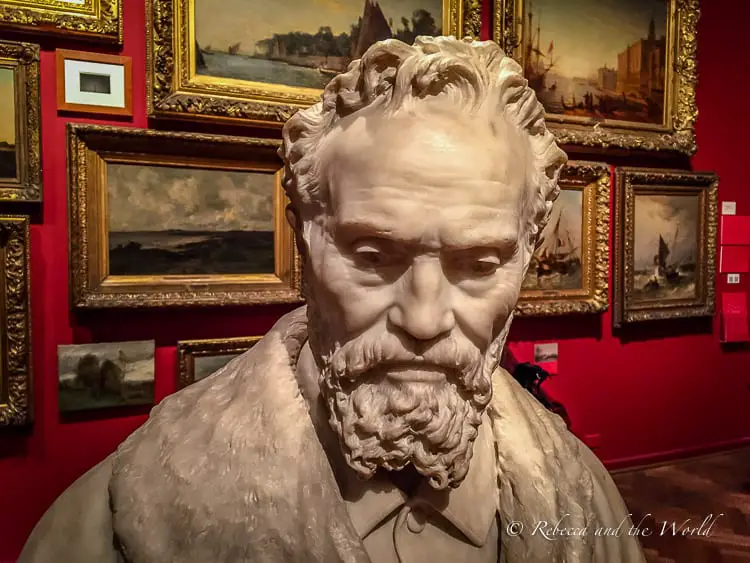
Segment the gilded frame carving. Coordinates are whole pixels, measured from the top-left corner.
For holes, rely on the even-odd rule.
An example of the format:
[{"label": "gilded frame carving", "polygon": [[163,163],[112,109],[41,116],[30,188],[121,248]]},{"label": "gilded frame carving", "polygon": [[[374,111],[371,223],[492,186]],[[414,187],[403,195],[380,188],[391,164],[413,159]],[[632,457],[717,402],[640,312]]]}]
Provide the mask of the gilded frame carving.
[{"label": "gilded frame carving", "polygon": [[[245,123],[267,127],[279,127],[299,109],[310,106],[319,100],[322,90],[195,75],[195,33],[194,22],[195,0],[148,0],[146,4],[147,24],[147,104],[149,117],[176,118],[195,120],[205,119]],[[479,37],[481,25],[481,0],[443,0],[443,28],[455,35]]]},{"label": "gilded frame carving", "polygon": [[177,343],[178,360],[177,389],[181,389],[195,382],[195,357],[202,357],[244,353],[261,340],[262,336],[254,336],[250,337],[243,337],[219,339],[195,340],[185,340]]},{"label": "gilded frame carving", "polygon": [[[616,195],[614,224],[613,325],[616,329],[627,323],[666,319],[713,316],[715,310],[715,288],[716,266],[718,177],[712,173],[698,173],[676,170],[665,170],[623,167],[615,170],[617,188]],[[694,299],[637,301],[632,298],[635,270],[634,260],[635,216],[635,199],[637,194],[650,195],[693,195],[699,198],[700,213],[698,231],[698,250]]]},{"label": "gilded frame carving", "polygon": [[[71,295],[73,308],[123,308],[189,306],[217,306],[300,302],[300,266],[293,233],[285,218],[285,211],[288,201],[281,186],[281,161],[277,153],[281,141],[276,140],[187,133],[178,133],[120,127],[68,124]],[[267,173],[275,176],[274,208],[275,274],[135,276],[111,276],[108,271],[107,216],[107,185],[106,172],[107,162],[221,169]]]},{"label": "gilded frame carving", "polygon": [[545,316],[604,312],[608,307],[609,245],[610,221],[610,168],[605,164],[581,161],[569,161],[561,173],[559,184],[562,190],[578,190],[582,192],[581,266],[582,270],[582,288],[563,290],[522,290],[516,310],[516,316]]},{"label": "gilded frame carving", "polygon": [[[598,121],[586,118],[574,118],[557,114],[547,114],[546,122],[561,144],[607,148],[611,147],[649,151],[667,151],[693,155],[697,150],[694,127],[698,112],[695,95],[698,77],[696,60],[697,50],[697,26],[700,15],[699,0],[668,0],[670,8],[667,39],[669,47],[666,61],[668,94],[665,98],[665,124],[660,126],[606,120]],[[525,0],[494,0],[493,17],[493,39],[500,44],[507,53],[520,61],[521,25],[523,19]]]},{"label": "gilded frame carving", "polygon": [[9,201],[13,200],[38,202],[42,200],[41,129],[39,71],[40,49],[36,44],[21,42],[0,41],[0,68],[12,69],[14,76],[15,95],[16,179],[0,178],[0,201]]},{"label": "gilded frame carving", "polygon": [[22,32],[41,34],[53,34],[118,44],[122,44],[123,36],[122,9],[124,0],[84,0],[79,4],[57,0],[0,0],[0,29],[4,28]]},{"label": "gilded frame carving", "polygon": [[3,329],[0,339],[0,353],[2,357],[0,364],[0,427],[26,425],[32,421],[31,393],[32,387],[30,298],[29,263],[29,217],[0,215],[0,264],[1,272],[0,281],[3,285],[1,307]]}]

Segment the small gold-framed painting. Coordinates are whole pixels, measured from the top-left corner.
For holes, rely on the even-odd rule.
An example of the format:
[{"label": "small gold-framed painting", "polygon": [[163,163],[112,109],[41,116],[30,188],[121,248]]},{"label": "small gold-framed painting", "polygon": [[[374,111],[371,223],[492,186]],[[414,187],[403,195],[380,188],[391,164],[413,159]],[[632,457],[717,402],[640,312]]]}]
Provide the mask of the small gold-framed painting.
[{"label": "small gold-framed painting", "polygon": [[0,28],[40,35],[53,34],[110,43],[121,44],[123,39],[122,9],[124,0],[0,0]]},{"label": "small gold-framed painting", "polygon": [[56,53],[57,73],[57,107],[59,111],[126,116],[132,116],[132,59],[128,57],[104,54],[58,49]]},{"label": "small gold-framed painting", "polygon": [[69,153],[70,243],[72,302],[74,308],[210,306],[299,302],[299,258],[291,229],[284,216],[288,200],[281,186],[281,164],[276,140],[156,131],[130,128],[68,124]]},{"label": "small gold-framed painting", "polygon": [[41,134],[39,74],[40,49],[38,45],[20,42],[0,41],[0,201],[18,200],[27,201],[42,201]]},{"label": "small gold-framed painting", "polygon": [[3,287],[0,292],[3,302],[1,309],[2,335],[0,339],[0,426],[19,426],[29,424],[32,419],[31,394],[32,386],[29,267],[29,218],[24,216],[0,216],[0,283]]},{"label": "small gold-framed painting", "polygon": [[578,0],[573,3],[556,0],[494,0],[493,38],[522,65],[524,74],[546,111],[546,122],[562,144],[632,149],[673,151],[691,155],[696,149],[694,126],[697,115],[695,92],[697,80],[696,61],[696,35],[699,16],[699,0],[612,0]]},{"label": "small gold-framed painting", "polygon": [[560,193],[554,204],[549,220],[541,234],[539,242],[522,285],[522,291],[516,311],[520,316],[538,316],[604,312],[608,305],[610,195],[610,171],[607,165],[592,162],[569,161],[562,172],[559,180]]},{"label": "small gold-framed painting", "polygon": [[616,172],[615,237],[613,325],[617,328],[626,323],[661,319],[712,316],[715,309],[715,272],[717,225],[717,197],[718,179],[716,174],[639,168],[617,168]]},{"label": "small gold-framed painting", "polygon": [[178,369],[177,388],[181,389],[214,373],[226,365],[235,358],[248,350],[260,340],[261,336],[235,338],[179,341],[177,346],[178,354]]},{"label": "small gold-framed painting", "polygon": [[417,35],[470,35],[478,38],[481,19],[481,3],[476,0],[347,0],[313,3],[303,0],[147,0],[148,111],[150,116],[241,121],[268,126],[281,125],[297,110],[317,102],[326,84],[376,41],[393,37],[411,43]]}]

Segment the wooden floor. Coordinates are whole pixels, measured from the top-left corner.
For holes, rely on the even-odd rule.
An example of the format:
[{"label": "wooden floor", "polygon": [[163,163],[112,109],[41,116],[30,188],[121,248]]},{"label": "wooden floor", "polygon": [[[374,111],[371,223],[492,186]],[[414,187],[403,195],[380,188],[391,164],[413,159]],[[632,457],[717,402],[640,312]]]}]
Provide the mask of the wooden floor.
[{"label": "wooden floor", "polygon": [[614,478],[632,515],[633,523],[637,526],[642,521],[640,529],[652,531],[651,535],[639,535],[649,563],[750,563],[750,448],[737,450],[669,464],[613,473]]}]

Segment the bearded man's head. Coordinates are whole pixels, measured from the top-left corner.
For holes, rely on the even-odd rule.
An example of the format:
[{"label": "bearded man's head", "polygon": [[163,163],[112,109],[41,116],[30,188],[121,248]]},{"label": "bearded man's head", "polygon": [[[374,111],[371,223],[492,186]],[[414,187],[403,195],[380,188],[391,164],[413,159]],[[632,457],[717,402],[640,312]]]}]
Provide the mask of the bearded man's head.
[{"label": "bearded man's head", "polygon": [[284,126],[281,154],[285,164],[284,187],[292,203],[288,212],[303,258],[303,283],[308,306],[310,344],[320,371],[320,387],[348,464],[363,477],[368,478],[380,467],[396,471],[411,463],[437,489],[458,485],[466,476],[477,431],[492,394],[492,382],[528,265],[557,193],[559,172],[567,159],[544,124],[544,110],[522,75],[521,67],[492,42],[420,37],[413,46],[392,39],[375,44],[343,74],[331,80],[318,104],[295,114]]}]

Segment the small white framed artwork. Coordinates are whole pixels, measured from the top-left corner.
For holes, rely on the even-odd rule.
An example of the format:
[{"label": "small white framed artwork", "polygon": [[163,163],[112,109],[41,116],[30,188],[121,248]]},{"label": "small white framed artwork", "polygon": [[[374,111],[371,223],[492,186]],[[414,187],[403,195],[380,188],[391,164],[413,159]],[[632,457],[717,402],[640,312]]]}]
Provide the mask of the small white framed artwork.
[{"label": "small white framed artwork", "polygon": [[58,110],[63,111],[128,116],[132,116],[132,59],[128,57],[57,49],[57,75],[58,79],[57,94]]}]

